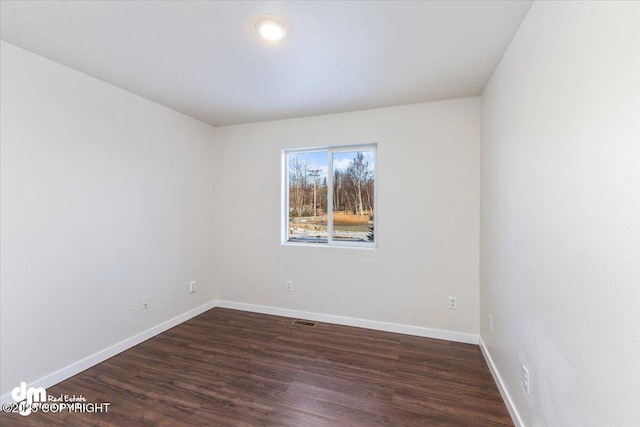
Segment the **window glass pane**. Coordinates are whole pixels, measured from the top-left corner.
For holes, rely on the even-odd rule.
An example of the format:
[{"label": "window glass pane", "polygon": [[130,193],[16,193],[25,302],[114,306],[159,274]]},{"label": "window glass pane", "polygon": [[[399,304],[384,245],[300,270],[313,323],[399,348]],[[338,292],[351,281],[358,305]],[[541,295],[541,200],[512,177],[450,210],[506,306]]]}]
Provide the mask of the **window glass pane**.
[{"label": "window glass pane", "polygon": [[333,230],[332,239],[338,241],[367,242],[374,242],[374,220],[375,151],[334,152],[332,156],[333,188]]},{"label": "window glass pane", "polygon": [[328,236],[327,217],[327,186],[328,154],[327,150],[318,152],[288,153],[288,180],[289,184],[288,193],[289,201],[288,242],[323,243],[327,243]]}]

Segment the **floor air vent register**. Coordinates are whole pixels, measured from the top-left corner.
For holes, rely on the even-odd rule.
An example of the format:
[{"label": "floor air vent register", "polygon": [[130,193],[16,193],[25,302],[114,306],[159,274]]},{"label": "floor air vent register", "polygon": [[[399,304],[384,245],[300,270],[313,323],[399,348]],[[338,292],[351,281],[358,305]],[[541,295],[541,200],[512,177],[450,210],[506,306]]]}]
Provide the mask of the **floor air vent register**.
[{"label": "floor air vent register", "polygon": [[301,320],[297,319],[292,322],[293,325],[296,325],[310,327],[314,327],[316,326],[316,322]]}]

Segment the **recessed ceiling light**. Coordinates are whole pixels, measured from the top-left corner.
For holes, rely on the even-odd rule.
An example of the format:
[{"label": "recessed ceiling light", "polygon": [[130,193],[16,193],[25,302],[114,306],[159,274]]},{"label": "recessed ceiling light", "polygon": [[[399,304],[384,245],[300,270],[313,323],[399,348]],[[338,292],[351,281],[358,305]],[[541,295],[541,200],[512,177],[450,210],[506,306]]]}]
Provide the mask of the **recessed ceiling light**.
[{"label": "recessed ceiling light", "polygon": [[261,37],[268,41],[274,42],[281,40],[285,37],[287,33],[287,29],[285,25],[281,22],[274,19],[262,19],[256,23],[256,27]]}]

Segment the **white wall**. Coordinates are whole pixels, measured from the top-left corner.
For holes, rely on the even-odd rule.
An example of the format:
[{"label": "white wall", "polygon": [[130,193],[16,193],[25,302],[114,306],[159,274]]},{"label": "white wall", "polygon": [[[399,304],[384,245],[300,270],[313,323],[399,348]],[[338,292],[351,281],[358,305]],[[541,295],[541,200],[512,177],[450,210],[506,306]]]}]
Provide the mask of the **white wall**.
[{"label": "white wall", "polygon": [[[440,102],[220,128],[221,174],[220,222],[217,229],[217,241],[223,249],[220,269],[216,272],[217,298],[225,300],[408,325],[478,335],[479,155],[480,121],[480,98],[470,98]],[[281,149],[378,142],[377,175],[378,194],[377,231],[379,248],[374,250],[289,246],[281,246]],[[458,296],[458,311],[447,309],[447,296]],[[285,292],[285,280],[293,280],[294,293]]]},{"label": "white wall", "polygon": [[[213,299],[212,273],[215,268],[212,233],[215,207],[213,128],[163,107],[3,42],[1,47],[1,307],[1,395],[6,394],[21,381],[33,381]],[[187,282],[192,279],[200,281],[199,293],[188,295]],[[147,295],[152,303],[148,310],[140,311],[141,297]]]},{"label": "white wall", "polygon": [[[437,329],[474,337],[478,331],[478,240],[480,100],[475,98],[215,129],[143,99],[2,42],[2,183],[1,396],[22,381],[37,380],[213,299],[219,299]],[[281,148],[378,142],[378,250],[364,250],[281,246],[280,241]],[[199,280],[199,292],[190,296],[185,289],[190,279]],[[447,310],[447,296],[458,296],[458,311]],[[150,296],[151,309],[140,311],[141,296]],[[285,280],[294,280],[295,293],[285,293]]]},{"label": "white wall", "polygon": [[[529,426],[640,426],[640,186],[640,2],[535,2],[485,91],[482,101],[483,115],[481,174],[481,338],[486,344],[522,421]],[[532,394],[526,395],[520,385],[522,363],[530,369]],[[488,315],[493,314],[493,333],[489,332]]]}]

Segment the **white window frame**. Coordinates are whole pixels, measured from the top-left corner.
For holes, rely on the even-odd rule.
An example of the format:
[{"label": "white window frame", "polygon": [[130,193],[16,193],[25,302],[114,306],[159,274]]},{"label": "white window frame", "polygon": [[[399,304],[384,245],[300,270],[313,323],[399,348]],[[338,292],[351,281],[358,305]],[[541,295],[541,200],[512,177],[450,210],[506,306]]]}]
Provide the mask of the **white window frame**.
[{"label": "white window frame", "polygon": [[[378,213],[378,174],[377,143],[370,143],[339,146],[334,146],[292,149],[285,149],[281,150],[282,162],[282,189],[281,193],[282,203],[282,223],[281,244],[286,245],[300,246],[329,247],[364,248],[374,249],[378,247],[379,236],[377,223]],[[365,242],[334,240],[333,235],[333,157],[335,153],[353,152],[356,151],[373,151],[374,196],[373,207],[373,222],[374,242]],[[289,154],[322,152],[327,151],[327,162],[328,166],[327,177],[327,214],[331,215],[327,222],[327,242],[313,243],[289,241],[289,167],[288,162]]]}]

